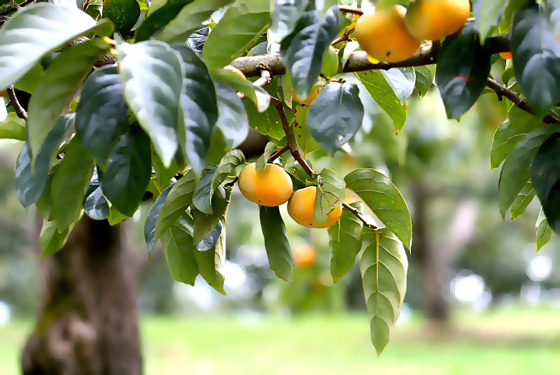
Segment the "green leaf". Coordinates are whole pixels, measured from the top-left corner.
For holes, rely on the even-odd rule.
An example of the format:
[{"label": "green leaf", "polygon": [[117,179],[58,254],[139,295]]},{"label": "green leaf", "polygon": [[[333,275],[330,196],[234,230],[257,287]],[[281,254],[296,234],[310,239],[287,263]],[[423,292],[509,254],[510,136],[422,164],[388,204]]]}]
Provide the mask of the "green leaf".
[{"label": "green leaf", "polygon": [[57,169],[52,182],[52,211],[51,216],[54,221],[56,221],[59,232],[64,231],[79,219],[82,202],[92,177],[94,166],[93,161],[75,136],[65,149],[65,154]]},{"label": "green leaf", "polygon": [[541,120],[538,119],[534,116],[514,106],[509,111],[508,119],[498,128],[494,134],[490,155],[491,168],[497,168],[507,157],[511,152],[517,143],[528,133],[543,127],[544,125]]},{"label": "green leaf", "polygon": [[137,28],[135,34],[135,41],[138,42],[147,40],[168,24],[169,22],[173,20],[176,16],[186,5],[190,4],[194,0],[169,0],[156,10],[148,14]]},{"label": "green leaf", "polygon": [[109,204],[107,200],[104,196],[100,183],[99,178],[99,174],[98,168],[95,168],[92,177],[91,181],[82,205],[84,209],[85,214],[94,220],[102,220],[107,219],[110,215],[110,208]]},{"label": "green leaf", "polygon": [[158,215],[155,228],[155,241],[157,241],[172,225],[185,211],[192,202],[194,192],[196,185],[196,175],[190,168],[175,184],[169,193],[165,202]]},{"label": "green leaf", "polygon": [[224,276],[221,271],[226,261],[225,241],[226,232],[225,228],[222,228],[222,223],[218,222],[215,233],[217,234],[217,239],[211,248],[206,248],[206,250],[199,250],[195,249],[194,252],[200,274],[212,288],[225,295],[226,293],[224,287]]},{"label": "green leaf", "polygon": [[242,151],[236,149],[228,152],[221,160],[219,165],[213,168],[205,175],[204,175],[194,192],[193,202],[195,207],[204,213],[208,214],[212,214],[212,197],[214,193],[218,188],[235,169],[238,166],[245,162],[245,158]]},{"label": "green leaf", "polygon": [[536,233],[537,253],[545,245],[551,240],[553,232],[549,225],[546,217],[543,210],[541,209],[535,225],[536,229]]},{"label": "green leaf", "polygon": [[176,17],[164,26],[160,34],[155,38],[169,43],[182,42],[186,41],[189,36],[201,26],[202,22],[208,19],[213,12],[233,2],[233,0],[196,0],[183,7]]},{"label": "green leaf", "polygon": [[264,169],[268,163],[268,161],[274,152],[276,152],[278,149],[277,145],[273,142],[268,142],[265,147],[264,153],[257,159],[256,164],[256,170],[260,172],[264,170]]},{"label": "green leaf", "polygon": [[531,176],[531,166],[539,148],[554,132],[559,132],[559,127],[550,125],[544,128],[539,129],[528,134],[516,144],[514,148],[506,159],[503,165],[500,176],[498,193],[500,212],[503,218],[514,200],[525,185]]},{"label": "green leaf", "polygon": [[74,95],[99,57],[106,53],[111,46],[102,39],[94,39],[65,50],[53,60],[46,71],[44,77],[36,88],[34,94],[29,101],[29,105],[27,126],[29,139],[33,156],[37,155],[50,130],[51,130],[59,115],[73,99]]},{"label": "green leaf", "polygon": [[480,45],[479,35],[472,24],[467,24],[461,31],[445,39],[438,54],[438,61],[435,79],[442,98],[449,118],[458,118],[474,105],[486,86],[487,78],[490,72],[490,65],[491,54],[489,48]]},{"label": "green leaf", "polygon": [[178,216],[177,220],[170,225],[165,231],[161,237],[161,241],[170,272],[173,278],[177,281],[192,285],[194,284],[199,272],[196,259],[194,253],[194,248],[192,234],[193,219],[187,213],[183,212]]},{"label": "green leaf", "polygon": [[[116,31],[126,38],[139,19],[141,12],[140,5],[137,0],[105,0],[100,4],[103,14],[103,18],[109,18],[115,25]],[[87,9],[89,9],[91,3],[88,2]]]},{"label": "green leaf", "polygon": [[408,262],[405,251],[401,243],[392,232],[387,229],[375,230],[364,228],[363,235],[363,240],[366,246],[360,257],[360,267],[366,304],[370,321],[371,340],[379,356],[388,343],[391,331],[396,323],[401,311],[407,287],[406,283]]},{"label": "green leaf", "polygon": [[188,37],[186,44],[196,52],[198,56],[202,56],[204,45],[211,30],[210,26],[204,25],[201,27]]},{"label": "green leaf", "polygon": [[514,17],[511,40],[510,44],[513,56],[513,64],[517,80],[531,107],[538,117],[544,117],[560,100],[560,47],[550,28],[544,9],[535,3],[531,3],[516,12]]},{"label": "green leaf", "polygon": [[44,74],[44,70],[41,64],[36,64],[21,78],[13,84],[15,89],[27,92],[33,94],[36,87],[42,78]]},{"label": "green leaf", "polygon": [[560,133],[555,133],[546,140],[539,148],[533,161],[531,175],[533,185],[540,201],[547,220],[550,226],[556,233],[560,233]]},{"label": "green leaf", "polygon": [[259,206],[260,210],[260,219],[262,231],[264,238],[265,246],[271,270],[275,272],[276,276],[286,281],[293,281],[293,272],[295,260],[289,244],[285,226],[279,211],[278,207],[271,207]]},{"label": "green leaf", "polygon": [[141,126],[150,137],[157,153],[165,166],[169,166],[178,148],[178,140],[177,135],[179,119],[180,100],[183,93],[183,83],[184,71],[179,55],[165,43],[156,41],[148,41],[135,44],[123,43],[119,45],[119,67],[124,87],[124,93],[127,103],[136,116]]},{"label": "green leaf", "polygon": [[266,111],[270,104],[270,95],[262,87],[256,86],[250,81],[241,77],[230,70],[224,69],[212,69],[211,74],[213,80],[229,84],[234,89],[242,93],[256,105],[258,112],[262,112]]},{"label": "green leaf", "polygon": [[505,9],[507,1],[485,0],[478,0],[474,3],[473,12],[475,16],[475,26],[478,30],[480,39],[483,44],[491,29],[498,24],[499,20]]},{"label": "green leaf", "polygon": [[332,170],[325,168],[320,173],[320,183],[316,189],[315,206],[313,222],[321,226],[326,224],[330,213],[336,208],[343,204],[345,197],[345,188],[346,186],[344,181],[337,173]]},{"label": "green leaf", "polygon": [[[328,232],[330,240],[329,243],[331,251],[330,260],[330,271],[335,283],[348,272],[354,264],[357,256],[361,249],[362,245],[362,236],[363,222],[348,210],[343,210],[341,217],[333,226],[329,227]],[[351,204],[351,206],[361,211],[362,209],[362,202],[356,202]]]},{"label": "green leaf", "polygon": [[[202,251],[205,250],[199,246],[200,243],[214,232],[220,221],[225,224],[227,210],[229,206],[231,194],[231,188],[225,188],[221,187],[216,190],[216,194],[213,194],[212,203],[212,214],[207,214],[195,209],[192,210],[192,214],[194,221],[194,230],[193,235],[195,248]],[[206,248],[206,249],[214,247],[213,245]]]},{"label": "green leaf", "polygon": [[17,118],[17,115],[10,113],[5,121],[0,123],[0,139],[11,139],[25,141],[27,137],[27,134],[24,121]]},{"label": "green leaf", "polygon": [[126,215],[131,216],[135,213],[143,197],[150,180],[151,174],[151,151],[149,138],[143,131],[137,128],[132,128],[130,134],[121,136],[110,157],[107,165],[107,169],[101,177],[101,184],[103,192],[113,205],[122,213]]},{"label": "green leaf", "polygon": [[415,86],[418,93],[420,97],[423,97],[429,90],[433,85],[435,75],[436,65],[426,65],[424,66],[419,66],[414,68],[416,75],[416,79]]},{"label": "green leaf", "polygon": [[65,7],[47,3],[29,5],[17,12],[6,21],[0,30],[0,69],[2,73],[0,77],[0,92],[6,89],[21,78],[40,61],[43,56],[66,44],[73,39],[81,35],[93,32],[105,36],[112,34],[111,22],[101,21],[98,25],[90,16],[76,8]]},{"label": "green leaf", "polygon": [[390,116],[393,121],[396,132],[399,133],[405,123],[407,115],[407,104],[402,104],[389,83],[385,75],[380,70],[375,70],[373,71],[355,73],[368,92],[378,105]]},{"label": "green leaf", "polygon": [[510,209],[511,215],[512,220],[514,220],[520,216],[524,213],[527,207],[533,200],[536,194],[535,190],[532,183],[528,182],[525,186],[520,192],[513,202]]},{"label": "green leaf", "polygon": [[248,117],[243,103],[233,88],[227,84],[219,82],[216,85],[216,91],[218,102],[218,110],[219,116],[216,124],[221,131],[227,143],[227,147],[232,149],[240,145],[247,137],[249,129]]},{"label": "green leaf", "polygon": [[338,16],[339,13],[338,6],[333,7],[328,10],[323,20],[321,20],[321,16],[314,6],[312,1],[298,21],[294,30],[291,34],[284,38],[281,44],[281,55],[288,71],[292,78],[292,82],[296,95],[301,98],[307,98],[309,95],[321,71],[324,53],[338,34],[339,23]]},{"label": "green leaf", "polygon": [[332,154],[339,148],[346,143],[357,133],[361,126],[364,113],[364,109],[360,99],[358,87],[354,84],[346,83],[331,82],[319,94],[316,100],[311,104],[307,119],[307,124],[313,137],[322,148]]},{"label": "green leaf", "polygon": [[41,257],[43,257],[54,254],[64,247],[70,234],[71,228],[69,227],[60,232],[57,229],[56,222],[44,220],[40,235],[40,243],[42,251]]},{"label": "green leaf", "polygon": [[229,7],[219,22],[214,28],[208,37],[203,52],[203,58],[207,65],[211,68],[223,67],[236,58],[247,52],[254,43],[262,34],[266,32],[270,22],[270,2],[259,0],[238,0]]},{"label": "green leaf", "polygon": [[182,122],[179,128],[180,141],[186,158],[198,176],[202,171],[210,145],[211,136],[218,117],[217,99],[215,89],[207,68],[199,57],[190,47],[176,45],[172,47],[181,55],[185,71],[184,90],[181,98]]},{"label": "green leaf", "polygon": [[[249,102],[245,102],[246,107],[249,119],[249,126],[266,136],[268,136],[276,140],[280,140],[285,137],[285,133],[282,122],[277,109],[275,107],[271,107],[263,113],[259,112],[253,104]],[[291,123],[294,117],[293,112],[288,107],[284,106],[284,109],[288,123]]]},{"label": "green leaf", "polygon": [[406,67],[402,68],[393,68],[382,72],[386,78],[389,84],[392,88],[395,94],[399,100],[401,104],[405,104],[412,94],[414,90],[416,81],[416,75],[415,70],[411,67]]},{"label": "green leaf", "polygon": [[60,144],[74,123],[74,115],[65,115],[59,117],[55,124],[47,136],[36,159],[35,167],[32,169],[32,156],[29,142],[25,143],[21,151],[16,164],[15,173],[15,185],[19,201],[24,207],[28,207],[39,200],[43,194],[47,185],[51,162],[56,155]]},{"label": "green leaf", "polygon": [[147,216],[144,226],[144,237],[147,245],[148,251],[148,255],[150,258],[156,243],[155,233],[156,229],[156,223],[161,210],[167,199],[168,195],[174,184],[172,184],[162,191],[156,200],[154,204],[150,210]]},{"label": "green leaf", "polygon": [[347,187],[357,193],[373,212],[386,226],[390,230],[403,242],[404,246],[410,249],[412,237],[412,225],[410,213],[406,203],[400,192],[394,184],[383,174],[372,169],[361,168],[349,173],[345,178]]},{"label": "green leaf", "polygon": [[85,149],[92,155],[97,164],[105,166],[111,152],[118,140],[128,129],[128,106],[124,98],[122,81],[116,66],[105,66],[93,72],[84,83],[81,94],[81,98],[76,115],[76,132]]},{"label": "green leaf", "polygon": [[279,43],[287,36],[292,33],[303,12],[307,6],[308,1],[306,0],[297,1],[289,0],[274,0],[274,8],[271,15],[271,24],[269,30],[271,41],[274,43]]},{"label": "green leaf", "polygon": [[296,110],[295,119],[292,128],[294,137],[297,145],[299,149],[303,152],[303,156],[306,157],[310,153],[319,149],[320,147],[311,134],[307,121],[309,110],[309,106],[298,106]]}]

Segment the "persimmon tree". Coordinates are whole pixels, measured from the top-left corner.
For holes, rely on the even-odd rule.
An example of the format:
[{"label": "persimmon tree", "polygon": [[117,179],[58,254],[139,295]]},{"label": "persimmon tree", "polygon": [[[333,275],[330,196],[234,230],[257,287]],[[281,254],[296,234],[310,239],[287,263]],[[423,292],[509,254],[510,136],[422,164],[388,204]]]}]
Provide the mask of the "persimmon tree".
[{"label": "persimmon tree", "polygon": [[[504,217],[509,209],[519,215],[537,195],[543,209],[535,228],[539,249],[560,228],[559,194],[560,122],[557,105],[560,99],[560,2],[474,0],[472,16],[442,40],[419,42],[419,50],[404,60],[385,62],[368,57],[355,39],[354,29],[360,16],[371,9],[357,1],[224,0],[134,1],[94,1],[29,4],[2,6],[2,14],[7,17],[0,30],[0,90],[8,91],[10,115],[0,126],[0,135],[24,142],[16,167],[16,190],[23,207],[35,206],[44,218],[40,241],[45,255],[57,253],[83,215],[115,225],[134,215],[143,199],[152,195],[155,200],[144,225],[149,257],[160,240],[173,278],[192,285],[199,274],[216,290],[225,294],[222,267],[226,258],[226,214],[238,174],[247,162],[238,147],[252,128],[271,139],[254,167],[260,172],[271,162],[285,168],[296,192],[311,185],[314,196],[312,222],[325,224],[333,211],[343,209],[340,219],[324,233],[330,237],[332,280],[339,281],[359,257],[373,343],[378,353],[383,351],[399,315],[406,291],[407,253],[412,241],[411,217],[404,197],[385,174],[370,168],[359,168],[344,176],[331,169],[314,170],[314,151],[324,150],[334,159],[361,128],[365,109],[358,92],[365,91],[392,118],[397,134],[405,124],[408,98],[423,95],[436,83],[449,117],[459,119],[485,91],[494,91],[500,99],[508,99],[509,117],[495,132],[490,158],[492,168],[502,167],[499,185],[499,210]],[[260,221],[271,268],[280,279],[292,280],[294,260],[279,207],[260,206]],[[377,13],[411,1],[379,0]],[[31,95],[27,110],[20,105],[17,93],[23,91]],[[345,188],[355,192],[361,201],[345,204]],[[502,76],[491,76],[491,64],[505,64]],[[504,61],[497,53],[511,51],[512,60]],[[367,43],[374,43],[375,34],[366,34]],[[422,23],[422,16],[414,15],[414,24]]]}]

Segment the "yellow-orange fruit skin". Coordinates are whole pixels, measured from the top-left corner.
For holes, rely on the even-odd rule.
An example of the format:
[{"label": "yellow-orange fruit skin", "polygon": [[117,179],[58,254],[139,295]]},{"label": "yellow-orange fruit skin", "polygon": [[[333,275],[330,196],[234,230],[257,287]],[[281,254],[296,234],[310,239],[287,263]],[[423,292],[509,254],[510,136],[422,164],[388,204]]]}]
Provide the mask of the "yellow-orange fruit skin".
[{"label": "yellow-orange fruit skin", "polygon": [[335,208],[329,215],[327,221],[324,225],[319,225],[313,221],[315,208],[316,187],[312,186],[295,191],[288,203],[288,212],[294,221],[303,226],[311,228],[326,228],[332,226],[339,220],[342,213],[342,206]]},{"label": "yellow-orange fruit skin", "polygon": [[447,36],[458,32],[464,25],[470,14],[470,4],[469,0],[418,0],[410,5],[406,17],[406,25],[411,34],[417,38],[423,40],[439,40]]},{"label": "yellow-orange fruit skin", "polygon": [[238,185],[243,195],[249,200],[260,205],[269,207],[278,206],[288,201],[293,192],[293,183],[288,173],[279,166],[272,164],[267,164],[262,171],[257,171],[255,162],[244,167],[239,176]]},{"label": "yellow-orange fruit skin", "polygon": [[318,87],[314,87],[316,88],[313,88],[308,97],[304,100],[300,99],[294,92],[293,99],[293,100],[302,104],[309,106],[312,104],[319,94],[319,90]]},{"label": "yellow-orange fruit skin", "polygon": [[356,38],[359,43],[361,48],[369,55],[377,60],[387,62],[397,62],[405,60],[413,56],[420,46],[421,41],[410,34],[405,25],[405,20],[406,8],[400,5],[378,10],[373,15],[365,14],[360,17],[356,23],[355,32]]},{"label": "yellow-orange fruit skin", "polygon": [[309,267],[316,263],[316,251],[312,246],[308,244],[304,244],[299,246],[294,249],[294,256],[296,264],[305,267]]}]

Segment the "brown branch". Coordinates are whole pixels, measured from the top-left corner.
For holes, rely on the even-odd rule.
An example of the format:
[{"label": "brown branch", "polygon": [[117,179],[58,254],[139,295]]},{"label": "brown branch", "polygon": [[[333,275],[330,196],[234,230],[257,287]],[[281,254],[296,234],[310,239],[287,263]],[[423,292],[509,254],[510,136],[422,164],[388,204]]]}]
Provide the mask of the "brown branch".
[{"label": "brown branch", "polygon": [[354,32],[354,28],[351,28],[342,35],[335,39],[331,44],[333,46],[339,43],[350,39],[350,35]]},{"label": "brown branch", "polygon": [[345,202],[342,203],[343,208],[349,211],[353,214],[364,223],[365,226],[369,228],[375,230],[379,228],[375,225],[371,223],[363,217],[361,211]]},{"label": "brown branch", "polygon": [[290,149],[290,148],[287,143],[286,145],[281,148],[281,149],[277,151],[270,157],[269,162],[273,162],[275,160]]},{"label": "brown branch", "polygon": [[13,6],[1,12],[0,11],[0,16],[3,16],[8,15],[12,12],[17,10],[18,8],[23,7],[30,4],[35,2],[35,0],[26,0],[19,4],[16,4]]},{"label": "brown branch", "polygon": [[24,108],[20,104],[16,94],[13,86],[11,86],[7,89],[7,93],[10,100],[10,104],[13,106],[16,113],[18,117],[22,119],[27,120],[28,116],[27,113]]},{"label": "brown branch", "polygon": [[339,11],[348,13],[352,13],[358,15],[363,15],[363,10],[355,8],[349,6],[345,6],[339,5]]}]

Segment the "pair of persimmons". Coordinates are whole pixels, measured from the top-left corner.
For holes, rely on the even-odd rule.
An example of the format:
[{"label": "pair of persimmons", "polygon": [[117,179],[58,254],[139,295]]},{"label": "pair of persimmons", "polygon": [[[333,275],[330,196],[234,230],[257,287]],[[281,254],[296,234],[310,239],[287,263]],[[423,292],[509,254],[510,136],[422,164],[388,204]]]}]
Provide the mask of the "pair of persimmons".
[{"label": "pair of persimmons", "polygon": [[279,166],[274,164],[267,164],[263,170],[258,171],[256,167],[256,163],[251,163],[244,167],[239,176],[238,184],[243,195],[249,200],[262,206],[273,207],[282,205],[288,201],[288,214],[300,225],[312,228],[326,228],[335,224],[339,219],[342,213],[342,206],[339,206],[330,212],[326,223],[320,225],[314,221],[316,186],[305,187],[294,192],[291,178],[287,172]]}]

